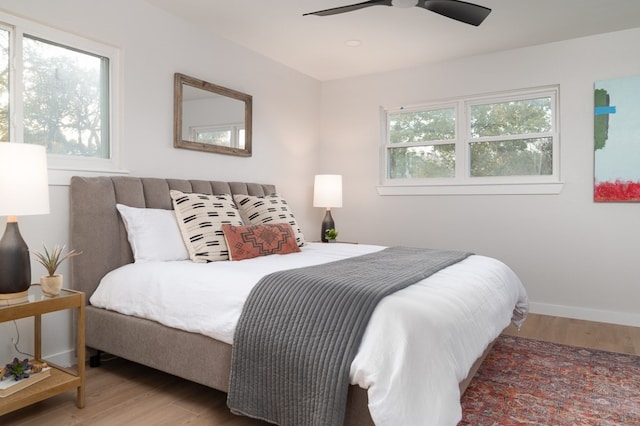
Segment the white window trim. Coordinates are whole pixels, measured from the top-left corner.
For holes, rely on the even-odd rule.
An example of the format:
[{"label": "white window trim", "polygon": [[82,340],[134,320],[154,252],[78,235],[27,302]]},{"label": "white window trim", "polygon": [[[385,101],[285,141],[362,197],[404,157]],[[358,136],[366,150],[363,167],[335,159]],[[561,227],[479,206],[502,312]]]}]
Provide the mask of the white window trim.
[{"label": "white window trim", "polygon": [[[559,85],[466,97],[454,100],[446,100],[407,107],[380,108],[381,137],[379,171],[380,183],[377,187],[378,195],[458,195],[559,194],[563,188],[560,165]],[[526,98],[532,98],[536,96],[551,96],[554,114],[552,118],[554,132],[550,133],[554,137],[553,152],[553,174],[548,176],[470,177],[468,164],[469,160],[469,145],[471,141],[470,121],[468,119],[471,106],[488,102],[495,103]],[[452,104],[457,107],[456,139],[452,141],[443,141],[443,143],[456,143],[456,174],[455,178],[407,179],[391,179],[387,178],[388,128],[387,118],[389,113],[451,107]]]},{"label": "white window trim", "polygon": [[378,194],[384,196],[442,195],[553,195],[561,193],[563,185],[562,181],[557,183],[539,184],[492,184],[450,185],[409,185],[377,186]]},{"label": "white window trim", "polygon": [[108,159],[104,159],[48,154],[49,185],[68,185],[71,177],[75,175],[92,176],[111,174],[119,175],[130,173],[122,168],[121,159],[121,114],[120,110],[121,100],[121,54],[119,48],[82,36],[50,27],[0,11],[0,25],[11,32],[10,72],[12,77],[10,81],[10,101],[11,109],[9,121],[11,138],[10,142],[22,143],[23,133],[22,98],[17,96],[16,81],[22,81],[22,35],[26,34],[64,45],[73,48],[109,58],[109,144],[110,154]]}]

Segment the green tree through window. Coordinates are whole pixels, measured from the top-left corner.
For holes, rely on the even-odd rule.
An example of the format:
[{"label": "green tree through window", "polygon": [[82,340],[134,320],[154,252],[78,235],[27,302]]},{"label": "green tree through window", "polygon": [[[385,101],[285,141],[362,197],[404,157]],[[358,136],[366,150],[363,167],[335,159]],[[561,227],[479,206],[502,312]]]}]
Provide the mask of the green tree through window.
[{"label": "green tree through window", "polygon": [[47,150],[51,154],[108,158],[108,143],[103,143],[103,133],[108,127],[108,115],[103,112],[104,97],[102,81],[109,77],[101,75],[108,67],[108,59],[78,51],[30,37],[25,37],[23,43],[24,72],[23,70],[24,136],[24,142],[48,146]]},{"label": "green tree through window", "polygon": [[389,137],[391,145],[398,144],[389,148],[389,162],[390,178],[395,179],[405,179],[443,177],[453,177],[455,172],[455,144],[445,142],[456,138],[456,119],[454,107],[419,111],[401,111],[397,113],[389,114]]},{"label": "green tree through window", "polygon": [[498,137],[496,141],[472,142],[470,146],[471,156],[471,176],[507,176],[550,175],[553,170],[552,157],[553,141],[551,137],[538,137],[501,140],[505,136],[541,135],[550,133],[552,125],[552,110],[550,97],[477,105],[471,107],[471,138]]}]

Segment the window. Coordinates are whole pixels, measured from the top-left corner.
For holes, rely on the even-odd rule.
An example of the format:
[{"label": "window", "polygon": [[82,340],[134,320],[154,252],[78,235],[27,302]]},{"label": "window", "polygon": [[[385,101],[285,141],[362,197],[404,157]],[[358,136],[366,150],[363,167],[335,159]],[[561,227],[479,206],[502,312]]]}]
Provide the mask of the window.
[{"label": "window", "polygon": [[559,167],[559,141],[557,125],[557,87],[544,88],[460,99],[441,103],[382,110],[383,132],[380,193],[384,195],[432,193],[557,193],[561,189]]},{"label": "window", "polygon": [[189,128],[189,140],[201,143],[227,147],[245,149],[245,134],[244,123],[236,123],[232,124],[215,126],[193,126]]},{"label": "window", "polygon": [[53,169],[86,170],[117,170],[117,144],[112,136],[117,124],[117,118],[112,109],[117,94],[113,89],[116,79],[114,71],[117,67],[118,53],[115,48],[18,18],[0,14],[0,54],[0,141],[36,144],[46,146],[49,157],[49,167]]}]

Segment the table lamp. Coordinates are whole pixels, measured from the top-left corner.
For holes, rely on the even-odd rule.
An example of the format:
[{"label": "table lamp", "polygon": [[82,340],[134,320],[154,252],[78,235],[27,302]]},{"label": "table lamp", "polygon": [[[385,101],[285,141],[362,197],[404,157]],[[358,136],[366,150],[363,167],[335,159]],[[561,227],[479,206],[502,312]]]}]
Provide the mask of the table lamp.
[{"label": "table lamp", "polygon": [[326,208],[326,213],[322,223],[321,232],[321,239],[323,242],[327,242],[326,236],[325,234],[327,229],[335,229],[335,224],[331,214],[331,207],[342,207],[342,176],[325,174],[326,175],[316,175],[314,183],[314,207],[321,207]]},{"label": "table lamp", "polygon": [[48,174],[46,150],[45,146],[18,143],[0,142],[0,216],[7,216],[7,222],[4,234],[0,242],[0,301],[7,303],[18,302],[24,300],[31,284],[31,267],[29,250],[19,231],[17,217],[24,215],[49,214]]}]

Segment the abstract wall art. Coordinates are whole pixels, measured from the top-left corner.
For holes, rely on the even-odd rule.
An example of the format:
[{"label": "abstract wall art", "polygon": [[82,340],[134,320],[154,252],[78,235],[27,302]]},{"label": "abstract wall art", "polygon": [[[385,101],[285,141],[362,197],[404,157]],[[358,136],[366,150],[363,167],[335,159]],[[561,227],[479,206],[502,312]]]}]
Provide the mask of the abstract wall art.
[{"label": "abstract wall art", "polygon": [[594,202],[640,202],[640,76],[596,81],[595,84],[594,97],[595,101],[594,134]]}]

